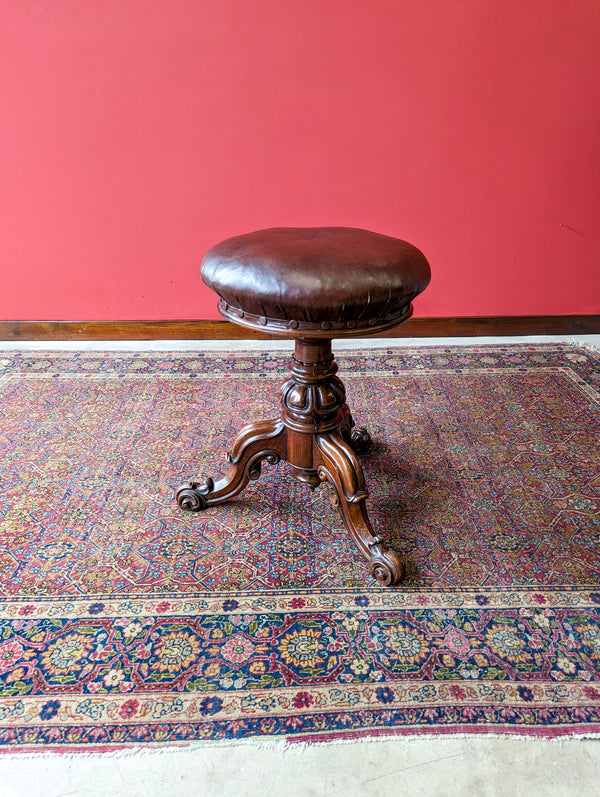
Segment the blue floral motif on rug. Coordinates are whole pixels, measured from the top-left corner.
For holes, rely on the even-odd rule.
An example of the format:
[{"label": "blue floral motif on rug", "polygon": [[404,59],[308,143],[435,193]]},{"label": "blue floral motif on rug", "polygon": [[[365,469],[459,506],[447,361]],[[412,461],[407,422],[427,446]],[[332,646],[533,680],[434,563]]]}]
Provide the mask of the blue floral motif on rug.
[{"label": "blue floral motif on rug", "polygon": [[242,354],[6,352],[0,357],[0,741],[3,750],[96,749],[258,737],[304,741],[398,733],[499,732],[547,736],[600,733],[600,353],[565,345],[536,345],[367,350],[343,353],[338,359],[355,419],[369,427],[376,444],[363,459],[373,523],[405,560],[408,575],[398,587],[384,589],[371,580],[330,503],[326,487],[311,493],[291,478],[284,464],[270,468],[236,500],[195,515],[177,509],[172,490],[188,476],[224,472],[224,453],[243,422],[277,414],[277,387],[286,370],[285,353]]}]

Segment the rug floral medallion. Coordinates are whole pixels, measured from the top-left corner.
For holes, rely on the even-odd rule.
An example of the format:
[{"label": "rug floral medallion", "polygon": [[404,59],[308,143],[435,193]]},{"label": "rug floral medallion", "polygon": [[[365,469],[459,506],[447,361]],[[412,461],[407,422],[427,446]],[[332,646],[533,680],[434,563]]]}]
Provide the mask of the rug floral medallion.
[{"label": "rug floral medallion", "polygon": [[323,487],[312,493],[293,479],[284,464],[269,466],[235,501],[195,514],[178,509],[173,490],[190,476],[224,474],[226,452],[236,432],[245,422],[278,415],[278,388],[290,358],[283,352],[208,354],[162,352],[1,352],[0,361],[0,745],[4,751],[96,749],[184,744],[197,741],[278,738],[307,741],[415,733],[506,733],[542,736],[600,734],[600,352],[566,344],[344,350],[337,358],[355,420],[370,429],[375,444],[363,458],[372,524],[404,558],[408,575],[396,588],[381,588],[369,577]]}]

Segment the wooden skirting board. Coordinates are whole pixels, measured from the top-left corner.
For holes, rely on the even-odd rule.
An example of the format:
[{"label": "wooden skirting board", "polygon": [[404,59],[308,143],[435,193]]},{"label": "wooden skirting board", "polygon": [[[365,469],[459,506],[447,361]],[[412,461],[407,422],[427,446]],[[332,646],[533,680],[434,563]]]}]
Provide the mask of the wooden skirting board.
[{"label": "wooden skirting board", "polygon": [[[9,341],[113,340],[269,339],[275,338],[222,320],[167,320],[149,321],[132,320],[128,321],[0,321],[0,340]],[[401,325],[374,337],[431,337],[537,335],[563,335],[600,334],[600,315],[559,315],[555,316],[496,316],[423,318],[413,317]]]}]

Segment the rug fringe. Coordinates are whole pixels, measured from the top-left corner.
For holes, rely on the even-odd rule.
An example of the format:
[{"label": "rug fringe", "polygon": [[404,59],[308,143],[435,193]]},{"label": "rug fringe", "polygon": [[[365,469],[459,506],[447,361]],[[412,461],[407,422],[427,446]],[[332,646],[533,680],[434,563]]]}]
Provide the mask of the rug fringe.
[{"label": "rug fringe", "polygon": [[347,745],[364,743],[387,743],[392,742],[412,744],[423,742],[433,743],[437,741],[466,740],[483,742],[492,740],[509,742],[562,744],[566,743],[600,739],[600,733],[587,733],[552,736],[538,735],[527,735],[516,733],[496,733],[492,732],[470,733],[449,733],[445,734],[432,732],[434,733],[418,733],[407,735],[392,735],[388,734],[369,736],[358,738],[348,738],[313,740],[300,739],[297,741],[289,739],[284,749],[303,749],[312,747],[332,745]]},{"label": "rug fringe", "polygon": [[600,353],[600,345],[596,345],[590,342],[583,340],[575,338],[570,338],[567,342],[569,345],[577,348],[581,348],[595,353]]},{"label": "rug fringe", "polygon": [[550,744],[562,746],[583,741],[600,740],[600,733],[579,733],[551,736],[526,735],[517,733],[497,733],[484,731],[476,733],[443,733],[387,734],[312,740],[274,737],[230,740],[209,740],[183,745],[171,745],[159,748],[147,747],[135,747],[112,750],[67,750],[8,752],[0,754],[0,763],[15,761],[34,760],[38,761],[49,760],[75,761],[86,760],[115,760],[131,758],[137,756],[164,756],[180,754],[191,756],[200,751],[246,747],[273,752],[281,756],[291,751],[303,754],[312,748],[330,746],[345,746],[378,743],[376,744],[417,745],[423,743],[431,744],[440,741],[468,740],[473,743],[484,743],[494,741],[527,744]]},{"label": "rug fringe", "polygon": [[263,750],[272,750],[281,754],[290,747],[282,737],[258,738],[247,739],[223,740],[207,740],[180,745],[168,745],[164,747],[148,747],[140,746],[116,749],[102,749],[89,750],[84,748],[78,749],[32,750],[0,752],[0,763],[13,761],[55,759],[68,760],[95,759],[100,760],[109,759],[113,760],[129,758],[139,755],[163,756],[173,754],[191,754],[200,750],[245,747]]}]

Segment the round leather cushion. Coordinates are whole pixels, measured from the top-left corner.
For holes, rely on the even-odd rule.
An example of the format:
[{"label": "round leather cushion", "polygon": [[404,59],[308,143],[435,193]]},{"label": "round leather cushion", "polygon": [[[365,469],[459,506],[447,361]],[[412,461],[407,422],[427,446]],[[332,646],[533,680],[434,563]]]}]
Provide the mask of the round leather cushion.
[{"label": "round leather cushion", "polygon": [[202,261],[201,274],[204,282],[221,297],[220,310],[233,319],[247,315],[260,317],[260,323],[270,325],[271,321],[300,326],[324,324],[358,326],[375,325],[403,315],[410,303],[430,282],[430,269],[426,258],[416,247],[399,239],[360,229],[339,227],[318,228],[272,228],[230,238],[211,248]]}]

